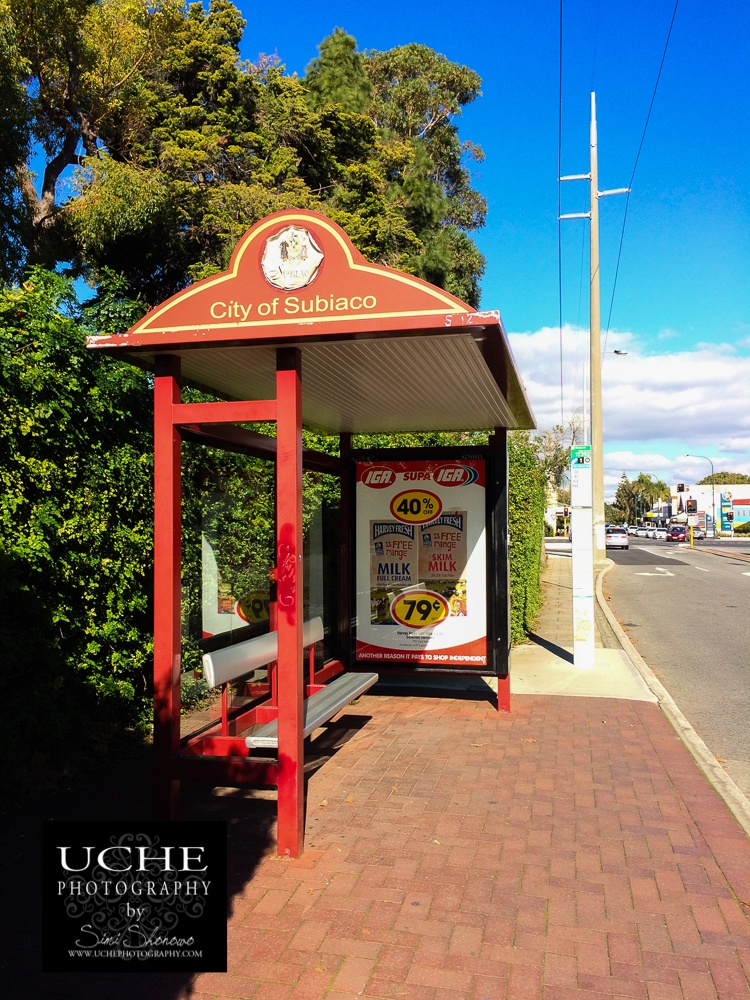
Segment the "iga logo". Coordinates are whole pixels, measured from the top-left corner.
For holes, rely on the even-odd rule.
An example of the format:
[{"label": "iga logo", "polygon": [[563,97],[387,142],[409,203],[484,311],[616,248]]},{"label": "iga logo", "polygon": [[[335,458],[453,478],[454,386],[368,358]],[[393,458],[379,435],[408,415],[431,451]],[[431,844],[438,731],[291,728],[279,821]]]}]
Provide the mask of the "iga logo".
[{"label": "iga logo", "polygon": [[435,483],[440,485],[449,487],[470,485],[478,480],[479,474],[475,468],[455,463],[440,465],[433,473],[433,478]]},{"label": "iga logo", "polygon": [[396,474],[391,468],[375,465],[366,470],[363,474],[361,480],[363,484],[371,488],[381,489],[393,484],[396,479]]}]

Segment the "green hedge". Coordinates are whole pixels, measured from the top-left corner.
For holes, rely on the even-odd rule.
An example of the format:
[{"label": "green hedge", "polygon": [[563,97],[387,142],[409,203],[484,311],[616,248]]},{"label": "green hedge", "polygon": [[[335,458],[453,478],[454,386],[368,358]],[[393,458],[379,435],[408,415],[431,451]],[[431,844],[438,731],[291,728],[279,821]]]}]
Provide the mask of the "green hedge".
[{"label": "green hedge", "polygon": [[540,577],[544,528],[544,516],[546,489],[546,478],[535,447],[528,432],[517,432],[509,434],[509,518],[511,597],[511,639],[513,643],[522,642],[536,623],[542,602]]},{"label": "green hedge", "polygon": [[147,374],[85,349],[85,333],[69,281],[38,268],[22,287],[0,290],[0,670],[5,739],[14,766],[3,768],[0,783],[26,784],[31,777],[65,769],[69,750],[85,731],[89,740],[107,728],[135,725],[142,716],[152,652],[150,578],[152,551],[152,391]]}]

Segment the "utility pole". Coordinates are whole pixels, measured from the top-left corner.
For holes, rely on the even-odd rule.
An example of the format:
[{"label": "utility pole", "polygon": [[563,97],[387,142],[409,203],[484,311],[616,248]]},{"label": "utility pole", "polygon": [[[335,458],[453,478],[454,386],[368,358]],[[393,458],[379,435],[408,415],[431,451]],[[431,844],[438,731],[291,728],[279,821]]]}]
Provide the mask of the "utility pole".
[{"label": "utility pole", "polygon": [[590,172],[586,174],[560,177],[559,181],[589,180],[590,186],[590,212],[561,215],[560,219],[589,218],[590,225],[590,403],[593,539],[593,560],[595,564],[606,559],[604,503],[601,372],[600,314],[599,230],[598,200],[602,197],[630,192],[628,187],[604,191],[598,191],[598,153],[595,93],[591,93],[590,146]]}]

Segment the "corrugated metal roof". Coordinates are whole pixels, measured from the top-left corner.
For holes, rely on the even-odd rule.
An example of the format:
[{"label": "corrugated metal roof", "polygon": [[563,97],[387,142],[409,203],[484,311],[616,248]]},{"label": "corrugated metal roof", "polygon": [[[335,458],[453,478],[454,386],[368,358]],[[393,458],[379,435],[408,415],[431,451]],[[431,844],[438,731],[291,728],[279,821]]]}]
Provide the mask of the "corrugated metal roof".
[{"label": "corrugated metal roof", "polygon": [[[302,356],[303,418],[305,425],[325,432],[392,433],[405,431],[460,430],[534,426],[528,404],[514,415],[471,332],[438,335],[307,342],[298,343]],[[245,345],[169,351],[181,357],[183,379],[229,398],[258,399],[275,397],[275,348],[269,345]]]}]

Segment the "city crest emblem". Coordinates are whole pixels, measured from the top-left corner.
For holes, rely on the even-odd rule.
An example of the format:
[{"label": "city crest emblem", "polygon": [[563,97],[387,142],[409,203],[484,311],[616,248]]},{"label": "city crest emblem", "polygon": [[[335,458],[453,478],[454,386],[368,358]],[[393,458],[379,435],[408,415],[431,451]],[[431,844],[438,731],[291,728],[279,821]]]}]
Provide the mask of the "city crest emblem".
[{"label": "city crest emblem", "polygon": [[285,228],[275,235],[267,238],[261,262],[262,271],[267,281],[274,287],[287,291],[301,288],[310,284],[315,277],[324,258],[323,253],[307,230],[301,227],[292,225]]}]

